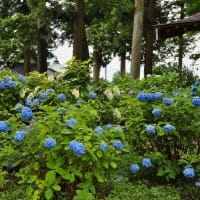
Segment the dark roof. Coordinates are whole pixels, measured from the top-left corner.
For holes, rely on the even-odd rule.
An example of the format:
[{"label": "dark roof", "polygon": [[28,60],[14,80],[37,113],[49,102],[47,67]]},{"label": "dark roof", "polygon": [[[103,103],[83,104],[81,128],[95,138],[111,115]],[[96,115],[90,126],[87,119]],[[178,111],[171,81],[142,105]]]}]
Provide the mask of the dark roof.
[{"label": "dark roof", "polygon": [[177,21],[172,23],[162,24],[154,25],[156,33],[156,39],[159,40],[163,40],[167,38],[172,37],[179,36],[187,32],[192,31],[196,31],[200,30],[200,13],[196,13],[198,14],[193,15],[182,20]]}]

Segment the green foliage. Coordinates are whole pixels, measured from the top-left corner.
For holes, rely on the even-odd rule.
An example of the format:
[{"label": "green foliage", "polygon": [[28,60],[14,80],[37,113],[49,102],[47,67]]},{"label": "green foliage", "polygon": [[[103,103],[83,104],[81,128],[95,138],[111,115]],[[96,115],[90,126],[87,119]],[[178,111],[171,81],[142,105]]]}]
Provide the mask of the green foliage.
[{"label": "green foliage", "polygon": [[[10,75],[5,71],[1,71],[1,77],[4,81],[6,75],[16,81],[16,99],[11,99],[9,103],[6,98],[10,97],[14,94],[6,88],[2,89],[4,93],[1,98],[2,106],[10,105],[6,110],[9,117],[5,114],[1,115],[1,120],[5,120],[9,127],[8,132],[1,131],[1,140],[0,145],[1,149],[0,156],[1,178],[0,183],[2,189],[6,191],[7,187],[6,182],[15,178],[19,185],[25,185],[24,192],[25,196],[34,200],[43,199],[51,200],[56,198],[58,194],[63,194],[63,198],[72,199],[96,199],[96,184],[105,182],[106,178],[103,171],[109,171],[115,169],[119,160],[121,153],[126,152],[127,144],[125,141],[125,135],[120,125],[120,119],[116,119],[111,117],[109,122],[113,127],[109,130],[106,129],[107,122],[102,120],[106,111],[99,110],[103,105],[101,101],[102,95],[98,94],[96,99],[90,99],[88,96],[89,90],[80,91],[80,95],[75,95],[71,90],[79,87],[83,88],[83,77],[78,76],[75,82],[72,77],[70,77],[73,84],[67,79],[66,81],[60,78],[59,81],[49,80],[45,74],[31,73],[23,84],[17,80],[18,75],[9,73]],[[31,120],[23,119],[21,112],[21,108],[14,107],[18,101],[24,106],[30,106],[33,112],[33,116]],[[52,137],[56,143],[55,147],[45,148],[45,140]],[[82,144],[85,150],[78,150],[77,147],[73,150],[70,144],[74,140]],[[113,143],[116,140],[122,142],[124,148],[119,150],[114,148]],[[17,139],[16,131],[25,131],[24,138]],[[66,124],[69,119],[75,119],[77,123],[72,127]],[[59,101],[58,95],[62,93],[68,97],[66,101]],[[108,145],[108,149],[100,150],[100,144],[104,141]],[[99,126],[103,127],[104,134],[98,134],[95,129]],[[77,71],[80,73],[81,66],[86,72],[84,62]],[[41,104],[33,104],[38,98]],[[40,98],[41,94],[47,94],[44,99]],[[73,69],[80,66],[73,63]],[[82,104],[77,104],[78,99]],[[12,176],[6,176],[9,172]],[[66,72],[65,76],[70,74]],[[113,112],[111,104],[111,112]],[[49,88],[51,91],[47,92]],[[82,153],[76,153],[77,151]]]},{"label": "green foliage", "polygon": [[[6,121],[9,127],[7,132],[1,131],[0,150],[0,186],[5,195],[11,189],[8,184],[14,179],[19,186],[19,195],[22,186],[25,198],[40,199],[69,199],[100,199],[106,196],[110,199],[132,199],[134,194],[136,199],[178,199],[182,194],[172,186],[151,187],[158,184],[175,183],[177,186],[188,185],[187,194],[194,192],[193,199],[199,195],[197,188],[191,189],[200,176],[199,159],[200,132],[199,127],[199,106],[192,103],[194,97],[190,95],[200,96],[199,82],[195,82],[192,86],[183,88],[178,86],[177,74],[174,73],[158,77],[154,75],[146,79],[134,81],[126,74],[121,79],[116,75],[113,84],[105,81],[94,82],[86,81],[83,77],[87,77],[87,71],[88,67],[86,63],[80,63],[72,60],[64,75],[65,79],[60,76],[57,81],[49,79],[46,74],[30,73],[23,84],[18,80],[19,76],[6,70],[1,71],[1,83],[11,80],[16,82],[14,89],[8,88],[8,83],[1,90],[1,99],[2,109],[0,121]],[[16,106],[18,102],[23,106],[29,106],[33,112],[33,117],[29,120],[22,118],[21,108]],[[183,172],[185,167],[193,167],[195,174],[193,178],[184,177]],[[138,164],[139,172],[131,173],[130,168],[131,164]],[[151,159],[151,166],[145,167],[142,163],[143,158]],[[152,125],[156,131],[152,134],[147,132],[146,125]],[[164,98],[174,98],[170,106],[164,103]],[[155,108],[161,110],[161,116],[155,116],[152,112]],[[117,149],[112,144],[120,140],[123,146]],[[24,139],[16,135],[16,131],[25,131]],[[172,125],[174,130],[166,131],[163,127],[168,124]],[[62,93],[67,97],[61,102],[58,97]],[[102,150],[101,143],[106,142],[108,147]],[[149,186],[138,181],[145,178]],[[76,123],[69,125],[69,119],[75,119]],[[162,97],[156,99],[155,94],[162,93]],[[80,149],[72,145],[82,145]],[[46,143],[46,139],[50,139],[50,143]],[[135,90],[130,95],[129,90]],[[13,92],[17,93],[13,99]],[[34,102],[39,99],[39,104]],[[96,128],[102,128],[98,132]],[[72,72],[77,71],[78,75]]]},{"label": "green foliage", "polygon": [[68,86],[69,85],[71,87],[78,88],[82,89],[86,87],[87,84],[89,84],[90,78],[89,60],[81,62],[81,61],[75,59],[75,57],[74,57],[66,63],[66,69],[65,73],[60,75],[61,80],[64,79]]},{"label": "green foliage", "polygon": [[150,188],[148,188],[146,184],[142,182],[138,182],[137,184],[133,184],[129,182],[123,182],[121,183],[114,183],[114,188],[110,193],[106,200],[121,200],[125,199],[130,200],[136,199],[141,200],[180,200],[180,192],[175,187],[167,186],[157,186]]}]

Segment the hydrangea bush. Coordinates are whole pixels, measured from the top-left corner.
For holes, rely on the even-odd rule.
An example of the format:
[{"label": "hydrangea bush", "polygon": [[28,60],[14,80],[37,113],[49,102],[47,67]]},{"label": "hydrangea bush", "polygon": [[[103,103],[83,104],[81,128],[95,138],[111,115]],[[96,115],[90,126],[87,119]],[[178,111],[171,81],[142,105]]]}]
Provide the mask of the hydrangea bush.
[{"label": "hydrangea bush", "polygon": [[[12,103],[13,107],[6,110],[8,116],[2,115],[0,121],[1,146],[0,159],[1,173],[0,184],[1,188],[5,187],[10,177],[7,173],[12,173],[12,178],[16,178],[19,184],[26,185],[26,189],[24,192],[24,197],[34,199],[56,199],[57,194],[62,193],[68,199],[83,199],[91,200],[96,198],[96,183],[102,183],[106,180],[105,172],[116,168],[121,154],[127,151],[127,145],[125,133],[120,124],[122,121],[111,116],[109,123],[103,120],[104,116],[101,111],[102,104],[100,99],[105,97],[103,93],[100,98],[95,92],[91,93],[88,89],[80,92],[80,99],[74,92],[74,88],[66,87],[61,91],[63,80],[49,80],[43,75],[37,75],[44,77],[38,82],[36,78],[36,72],[23,79],[20,75],[19,80],[17,75],[12,75],[12,80],[15,80],[15,85],[20,86],[16,92],[19,92],[18,98],[14,99]],[[13,95],[11,89],[7,87],[5,95]],[[5,97],[2,101],[1,102],[6,103]],[[112,105],[109,105],[111,110],[113,111]],[[2,75],[2,80],[7,79]],[[79,104],[76,103],[79,99]]]},{"label": "hydrangea bush", "polygon": [[[3,70],[0,77],[1,103],[3,111],[0,115],[0,129],[1,139],[0,164],[1,168],[0,175],[0,187],[5,188],[14,177],[19,184],[25,185],[24,197],[35,199],[56,199],[59,193],[68,199],[92,200],[97,198],[97,185],[104,182],[111,169],[115,170],[119,161],[125,153],[135,152],[132,163],[127,168],[134,177],[144,173],[146,177],[160,177],[169,181],[173,179],[189,180],[198,186],[200,176],[199,157],[200,131],[199,126],[200,110],[200,86],[195,82],[191,87],[179,88],[174,79],[174,75],[159,77],[153,76],[133,83],[128,77],[123,84],[109,83],[104,81],[95,83],[85,82],[86,87],[82,88],[84,79],[77,80],[72,84],[62,76],[55,80],[48,80],[45,74],[32,73],[26,78]],[[73,74],[71,70],[69,74]]]}]

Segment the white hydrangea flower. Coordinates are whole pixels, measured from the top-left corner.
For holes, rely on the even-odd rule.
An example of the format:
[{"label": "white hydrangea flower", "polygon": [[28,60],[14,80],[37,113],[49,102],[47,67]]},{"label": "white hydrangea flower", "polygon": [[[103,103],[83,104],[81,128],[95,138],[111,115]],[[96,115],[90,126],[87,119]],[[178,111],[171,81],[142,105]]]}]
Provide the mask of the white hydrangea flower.
[{"label": "white hydrangea flower", "polygon": [[113,111],[113,117],[117,119],[120,119],[121,118],[121,114],[118,108],[115,108]]},{"label": "white hydrangea flower", "polygon": [[106,89],[104,92],[104,93],[109,100],[112,100],[113,98],[113,94],[111,90],[110,89]]},{"label": "white hydrangea flower", "polygon": [[75,88],[76,89],[71,90],[72,95],[77,99],[78,97],[79,99],[80,93],[79,95],[79,90]]},{"label": "white hydrangea flower", "polygon": [[120,95],[120,91],[118,87],[116,86],[114,86],[113,89],[114,96],[119,97]]}]

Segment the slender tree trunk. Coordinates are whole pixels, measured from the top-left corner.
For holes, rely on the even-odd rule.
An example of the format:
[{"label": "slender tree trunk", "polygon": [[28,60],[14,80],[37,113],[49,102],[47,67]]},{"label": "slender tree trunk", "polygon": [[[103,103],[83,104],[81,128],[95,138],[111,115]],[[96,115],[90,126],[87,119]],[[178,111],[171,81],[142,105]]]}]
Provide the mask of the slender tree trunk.
[{"label": "slender tree trunk", "polygon": [[94,49],[94,61],[93,76],[94,81],[95,80],[99,80],[100,75],[100,71],[101,67],[100,62],[101,57],[100,56],[99,51]]},{"label": "slender tree trunk", "polygon": [[122,53],[121,56],[120,67],[120,71],[121,75],[125,74],[126,72],[126,53]]},{"label": "slender tree trunk", "polygon": [[45,27],[43,26],[40,18],[38,18],[38,34],[37,51],[38,55],[37,56],[37,68],[40,73],[46,72],[47,70],[47,61],[48,51],[47,49],[48,45],[44,37],[45,37],[47,33],[46,32]]},{"label": "slender tree trunk", "polygon": [[[180,37],[179,35],[179,42],[178,57],[178,70],[180,79],[182,79],[182,72],[183,60],[183,56],[184,52],[183,54],[184,39],[182,34]],[[181,9],[180,19],[183,19],[184,18],[184,14],[183,10],[184,8],[184,4],[182,1],[180,5]]]},{"label": "slender tree trunk", "polygon": [[135,0],[135,5],[134,18],[133,27],[132,46],[131,65],[131,74],[134,79],[138,79],[140,76],[140,65],[141,57],[142,43],[143,25],[144,4],[144,0]]},{"label": "slender tree trunk", "polygon": [[148,27],[146,38],[146,50],[145,63],[144,74],[146,78],[147,74],[152,74],[153,55],[153,50],[154,34],[153,25],[155,20],[156,4],[156,0],[149,0],[148,7]]},{"label": "slender tree trunk", "polygon": [[75,7],[75,11],[74,28],[74,35],[73,52],[73,56],[75,56],[77,60],[86,60],[89,58],[89,54],[87,41],[85,32],[84,21],[84,0],[76,0]]},{"label": "slender tree trunk", "polygon": [[30,52],[30,48],[29,47],[25,47],[24,52],[24,75],[27,75],[30,71],[31,57]]},{"label": "slender tree trunk", "polygon": [[42,73],[47,71],[47,53],[48,55],[47,47],[47,42],[45,40],[40,38],[38,41],[38,52],[37,63],[37,67],[39,72]]}]

